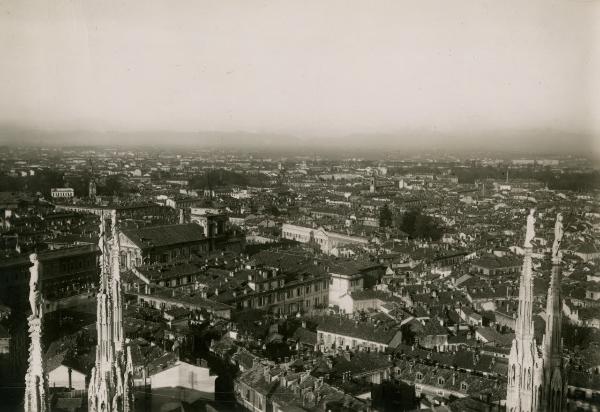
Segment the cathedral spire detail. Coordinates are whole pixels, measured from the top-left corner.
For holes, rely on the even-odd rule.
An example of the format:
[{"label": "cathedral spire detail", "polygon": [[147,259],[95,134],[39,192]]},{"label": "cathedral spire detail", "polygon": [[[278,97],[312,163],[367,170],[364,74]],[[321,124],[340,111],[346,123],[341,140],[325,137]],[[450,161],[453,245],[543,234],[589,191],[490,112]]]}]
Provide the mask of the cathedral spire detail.
[{"label": "cathedral spire detail", "polygon": [[523,264],[520,279],[518,316],[516,321],[515,336],[512,343],[509,361],[506,406],[507,412],[562,411],[565,406],[566,383],[562,357],[561,328],[561,317],[562,303],[560,295],[560,259],[559,248],[562,237],[562,216],[558,214],[555,227],[555,238],[552,250],[552,275],[547,299],[546,318],[546,327],[541,347],[539,349],[534,336],[533,305],[534,300],[532,259],[533,247],[532,241],[535,237],[535,210],[531,209],[527,219]]},{"label": "cathedral spire detail", "polygon": [[117,217],[114,211],[111,217],[112,234],[109,245],[106,230],[106,218],[102,215],[99,243],[101,252],[100,261],[101,274],[97,299],[97,341],[96,360],[91,376],[88,393],[88,411],[93,412],[128,412],[133,410],[133,372],[130,349],[125,347],[122,323],[122,304],[120,284],[120,267]]}]

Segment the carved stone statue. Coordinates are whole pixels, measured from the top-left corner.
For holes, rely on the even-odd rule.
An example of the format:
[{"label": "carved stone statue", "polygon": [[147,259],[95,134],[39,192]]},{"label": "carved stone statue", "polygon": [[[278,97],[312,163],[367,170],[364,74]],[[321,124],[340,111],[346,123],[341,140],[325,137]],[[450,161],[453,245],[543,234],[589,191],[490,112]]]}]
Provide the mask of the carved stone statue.
[{"label": "carved stone statue", "polygon": [[30,255],[30,261],[34,265],[29,269],[30,273],[30,279],[29,286],[30,290],[29,295],[29,302],[31,307],[32,315],[35,317],[39,317],[40,298],[39,285],[39,262],[36,253]]},{"label": "carved stone statue", "polygon": [[527,218],[526,233],[525,238],[524,247],[529,248],[533,247],[532,246],[532,242],[535,237],[535,224],[536,220],[534,214],[535,216],[535,210],[536,209],[532,208]]},{"label": "carved stone statue", "polygon": [[552,257],[555,258],[559,257],[559,250],[562,239],[564,233],[563,226],[563,218],[561,213],[558,213],[557,216],[555,226],[555,232],[554,241],[552,249]]}]

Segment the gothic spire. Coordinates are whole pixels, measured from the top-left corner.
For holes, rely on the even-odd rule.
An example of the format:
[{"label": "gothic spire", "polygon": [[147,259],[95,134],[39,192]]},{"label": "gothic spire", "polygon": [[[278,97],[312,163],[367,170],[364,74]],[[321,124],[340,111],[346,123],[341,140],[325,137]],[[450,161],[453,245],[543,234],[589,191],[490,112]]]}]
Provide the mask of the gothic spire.
[{"label": "gothic spire", "polygon": [[97,296],[97,334],[98,340],[95,365],[92,371],[88,393],[88,411],[93,412],[128,412],[133,410],[133,375],[130,350],[124,351],[124,336],[122,326],[122,315],[118,229],[116,211],[113,211],[111,218],[112,222],[112,234],[109,247],[107,240],[106,223],[103,215],[101,225],[101,233],[99,243],[102,254],[100,261],[101,267],[101,275],[99,292]]},{"label": "gothic spire", "polygon": [[544,363],[544,381],[541,408],[548,411],[559,411],[563,409],[565,396],[566,380],[562,356],[562,340],[561,336],[562,316],[561,275],[562,275],[560,245],[562,241],[563,233],[562,215],[558,212],[555,225],[555,237],[552,249],[552,268],[550,284],[547,297],[546,314],[546,325],[542,348],[542,355]]}]

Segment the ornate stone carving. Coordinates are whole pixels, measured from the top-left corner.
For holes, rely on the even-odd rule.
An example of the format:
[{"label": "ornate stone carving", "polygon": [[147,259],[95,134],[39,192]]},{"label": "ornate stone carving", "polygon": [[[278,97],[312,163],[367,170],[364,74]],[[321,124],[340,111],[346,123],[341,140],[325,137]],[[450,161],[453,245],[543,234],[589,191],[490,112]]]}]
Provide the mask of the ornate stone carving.
[{"label": "ornate stone carving", "polygon": [[535,221],[536,223],[535,214],[535,209],[532,208],[527,218],[526,232],[524,246],[526,248],[531,248],[532,246],[532,242],[535,237]]}]

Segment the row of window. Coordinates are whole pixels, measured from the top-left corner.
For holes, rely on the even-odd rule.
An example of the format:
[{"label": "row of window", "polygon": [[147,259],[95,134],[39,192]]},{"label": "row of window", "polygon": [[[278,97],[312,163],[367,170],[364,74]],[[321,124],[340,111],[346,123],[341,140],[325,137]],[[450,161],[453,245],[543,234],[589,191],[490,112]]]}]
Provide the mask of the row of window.
[{"label": "row of window", "polygon": [[349,349],[355,348],[359,346],[368,347],[374,350],[379,349],[380,351],[384,351],[386,347],[385,345],[364,341],[341,336],[335,336],[328,333],[318,332],[318,341],[322,341],[328,344],[332,344],[336,346],[340,346]]},{"label": "row of window", "polygon": [[[460,390],[465,391],[468,389],[468,386],[466,382],[461,382],[460,385]],[[417,372],[415,376],[415,378],[417,381],[421,381],[423,379],[423,375],[421,372]],[[442,377],[438,377],[437,382],[438,385],[444,385],[445,383],[445,379]]]},{"label": "row of window", "polygon": [[[279,293],[277,296],[277,300],[273,298],[276,295],[270,295],[257,298],[257,307],[261,307],[279,302],[284,301],[283,297],[283,293]],[[313,297],[314,307],[322,303],[320,297]],[[308,308],[311,306],[311,300],[307,298],[304,302],[305,307]],[[251,308],[252,306],[252,301],[247,301]],[[300,307],[301,309],[303,301],[299,301]]]}]

